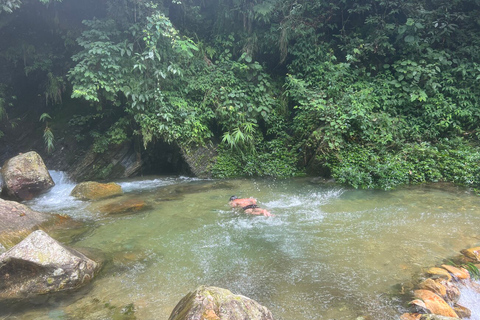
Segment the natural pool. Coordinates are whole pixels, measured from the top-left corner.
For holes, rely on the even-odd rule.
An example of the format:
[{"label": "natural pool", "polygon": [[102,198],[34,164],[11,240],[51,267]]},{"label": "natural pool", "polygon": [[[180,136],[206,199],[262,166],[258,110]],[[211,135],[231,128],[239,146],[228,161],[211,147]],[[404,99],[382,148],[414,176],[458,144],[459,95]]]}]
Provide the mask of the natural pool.
[{"label": "natural pool", "polygon": [[[424,270],[458,254],[461,249],[480,244],[480,198],[465,189],[446,184],[423,185],[390,191],[364,191],[347,189],[331,184],[318,184],[307,178],[282,180],[204,180],[176,177],[150,177],[120,182],[127,198],[142,199],[150,205],[149,209],[139,213],[118,215],[100,214],[90,203],[75,200],[68,196],[74,185],[64,179],[60,172],[52,172],[57,185],[53,190],[28,204],[34,209],[67,214],[86,223],[88,227],[79,231],[51,233],[53,237],[72,247],[86,247],[100,250],[106,261],[104,268],[92,283],[77,292],[30,301],[28,305],[0,305],[0,319],[166,319],[178,301],[186,294],[202,284],[222,287],[251,298],[268,307],[279,320],[316,319],[356,319],[362,316],[369,319],[395,319],[409,309],[400,292],[409,288],[411,282]],[[277,216],[269,218],[249,216],[231,211],[227,203],[231,195],[257,198],[259,203]],[[470,292],[465,298],[473,312],[472,319],[480,320],[480,297]]]}]

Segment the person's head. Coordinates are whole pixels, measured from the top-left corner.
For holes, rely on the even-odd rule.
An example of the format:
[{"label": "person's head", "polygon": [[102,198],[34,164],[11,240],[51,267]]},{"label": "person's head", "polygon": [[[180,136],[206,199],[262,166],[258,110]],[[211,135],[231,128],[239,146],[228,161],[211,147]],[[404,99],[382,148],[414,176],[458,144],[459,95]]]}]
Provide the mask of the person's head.
[{"label": "person's head", "polygon": [[232,201],[238,199],[238,197],[236,196],[231,196],[229,200],[230,201]]}]

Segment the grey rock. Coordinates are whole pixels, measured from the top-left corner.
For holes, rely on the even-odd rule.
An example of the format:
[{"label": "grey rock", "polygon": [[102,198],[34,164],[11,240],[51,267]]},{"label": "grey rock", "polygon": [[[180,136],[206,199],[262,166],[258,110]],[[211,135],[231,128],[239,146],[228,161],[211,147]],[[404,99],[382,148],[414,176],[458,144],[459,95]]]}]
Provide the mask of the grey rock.
[{"label": "grey rock", "polygon": [[44,231],[38,230],[31,234],[21,242],[7,251],[0,255],[0,299],[16,299],[29,297],[37,295],[73,289],[77,288],[89,282],[94,276],[99,267],[97,263],[76,250],[64,246],[49,236]]}]

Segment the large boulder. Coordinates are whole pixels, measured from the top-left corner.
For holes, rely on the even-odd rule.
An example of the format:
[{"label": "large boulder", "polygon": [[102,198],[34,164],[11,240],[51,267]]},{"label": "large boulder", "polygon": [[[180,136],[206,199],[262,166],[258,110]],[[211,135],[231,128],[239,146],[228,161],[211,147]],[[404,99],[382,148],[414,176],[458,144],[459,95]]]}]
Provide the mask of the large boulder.
[{"label": "large boulder", "polygon": [[12,198],[22,200],[27,200],[32,198],[39,194],[47,191],[55,185],[41,157],[36,152],[32,151],[24,154],[21,154],[6,161],[1,170],[1,174],[3,178],[4,183],[2,192]]},{"label": "large boulder", "polygon": [[37,212],[32,210],[26,206],[17,202],[0,199],[0,243],[8,247],[17,243],[39,227],[56,218],[56,216],[46,213]]},{"label": "large boulder", "polygon": [[96,262],[88,258],[80,252],[64,246],[49,236],[44,231],[38,230],[31,234],[21,242],[6,252],[0,255],[0,298],[7,299],[16,299],[77,288],[89,282],[93,277],[99,266]]},{"label": "large boulder", "polygon": [[228,290],[216,287],[211,287],[201,286],[194,291],[188,294],[179,302],[170,315],[169,320],[195,320],[199,319],[210,320],[274,320],[272,313],[265,307],[253,300],[243,296],[234,294]]},{"label": "large boulder", "polygon": [[88,182],[83,182],[75,186],[70,195],[82,200],[95,200],[117,196],[123,194],[121,186],[115,183],[100,183],[92,181],[86,181]]}]

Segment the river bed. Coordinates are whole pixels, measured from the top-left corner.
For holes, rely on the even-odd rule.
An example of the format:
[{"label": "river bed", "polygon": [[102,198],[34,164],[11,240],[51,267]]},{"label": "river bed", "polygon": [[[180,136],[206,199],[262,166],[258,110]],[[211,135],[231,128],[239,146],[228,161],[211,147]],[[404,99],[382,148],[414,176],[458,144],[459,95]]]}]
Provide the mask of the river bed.
[{"label": "river bed", "polygon": [[[223,180],[205,180],[180,177],[147,177],[120,182],[126,197],[144,200],[150,208],[135,214],[106,215],[95,210],[90,203],[68,197],[74,185],[59,172],[52,172],[57,185],[48,193],[28,203],[35,210],[62,213],[85,222],[88,228],[83,232],[50,234],[71,247],[89,248],[101,252],[106,262],[101,272],[93,282],[77,292],[47,297],[26,305],[1,305],[0,319],[155,319],[166,320],[178,301],[186,294],[201,285],[218,286],[249,297],[268,307],[278,320],[355,319],[395,319],[404,312],[409,312],[407,296],[401,295],[425,269],[442,263],[447,258],[459,255],[459,250],[480,244],[480,198],[466,189],[448,184],[437,184],[406,187],[391,191],[355,190],[331,184],[315,183],[309,178],[281,180],[255,179]],[[231,210],[227,204],[231,195],[257,198],[260,206],[274,213],[274,217],[253,217]],[[473,312],[471,319],[480,320],[480,298],[473,293],[467,293],[464,299]]]}]

